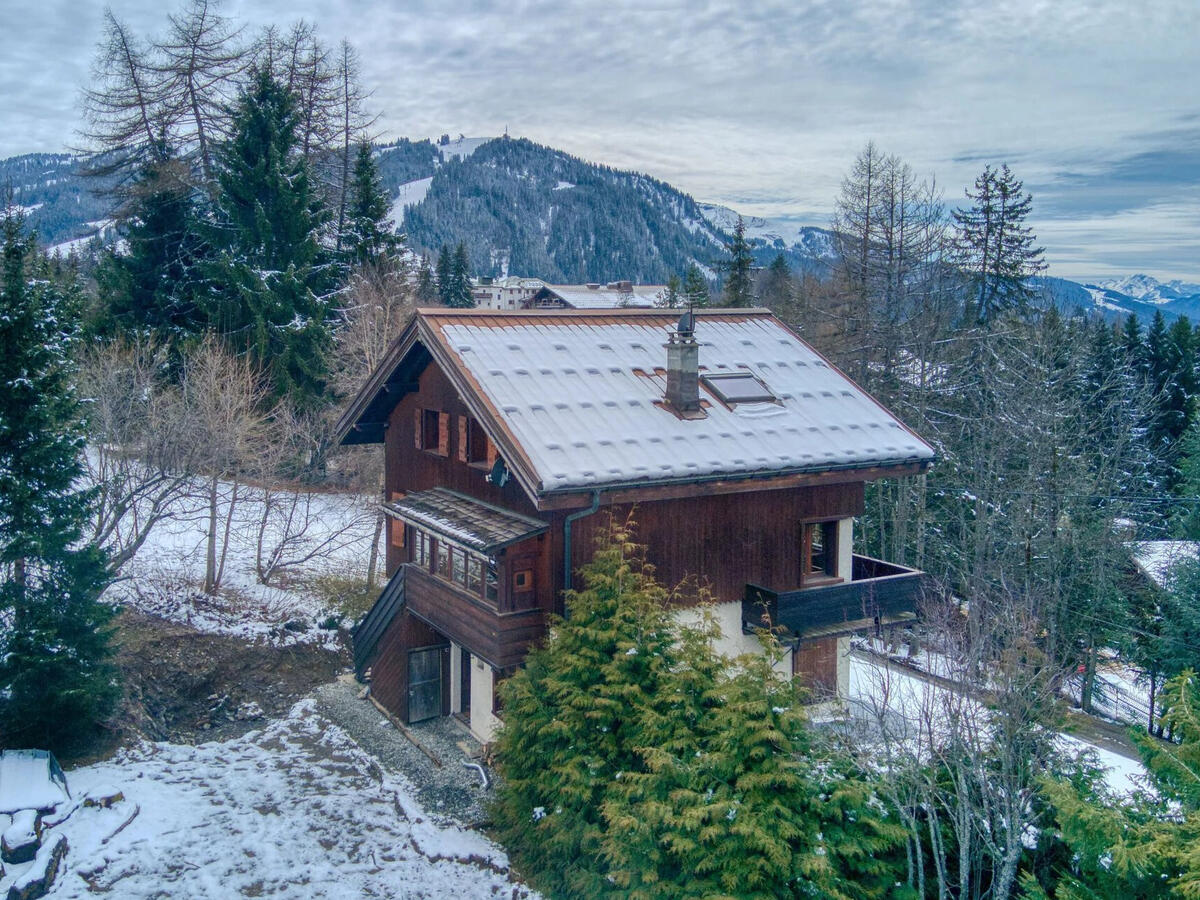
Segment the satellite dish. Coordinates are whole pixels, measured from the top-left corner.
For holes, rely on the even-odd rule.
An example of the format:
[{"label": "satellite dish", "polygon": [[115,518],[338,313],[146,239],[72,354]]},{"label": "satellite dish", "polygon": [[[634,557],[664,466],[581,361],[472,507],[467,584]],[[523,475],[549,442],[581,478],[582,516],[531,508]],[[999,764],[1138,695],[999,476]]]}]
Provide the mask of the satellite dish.
[{"label": "satellite dish", "polygon": [[509,480],[510,474],[502,458],[497,458],[486,478],[487,481],[498,487],[503,487]]},{"label": "satellite dish", "polygon": [[680,317],[677,327],[677,333],[682,337],[691,337],[694,333],[694,315],[690,307],[687,312]]}]

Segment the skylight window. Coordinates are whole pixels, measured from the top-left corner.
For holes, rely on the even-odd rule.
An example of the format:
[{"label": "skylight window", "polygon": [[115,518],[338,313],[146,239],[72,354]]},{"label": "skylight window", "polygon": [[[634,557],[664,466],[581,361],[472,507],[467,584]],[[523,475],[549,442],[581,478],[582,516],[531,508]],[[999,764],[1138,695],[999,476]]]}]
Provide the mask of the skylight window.
[{"label": "skylight window", "polygon": [[749,372],[713,374],[701,375],[702,380],[707,388],[726,404],[767,402],[774,402],[778,399],[765,384]]}]

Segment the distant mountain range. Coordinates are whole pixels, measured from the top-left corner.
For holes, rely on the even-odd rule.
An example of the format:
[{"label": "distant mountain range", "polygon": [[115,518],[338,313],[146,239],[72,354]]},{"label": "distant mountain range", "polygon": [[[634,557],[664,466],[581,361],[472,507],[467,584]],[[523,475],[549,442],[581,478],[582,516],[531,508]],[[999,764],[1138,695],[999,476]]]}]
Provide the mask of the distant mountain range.
[{"label": "distant mountain range", "polygon": [[[404,139],[376,148],[381,179],[393,199],[392,217],[414,250],[435,256],[440,246],[466,243],[476,275],[531,275],[559,283],[623,280],[658,284],[694,263],[713,278],[739,214],[728,207],[698,201],[668,184],[645,175],[594,164],[523,139],[462,138],[435,142]],[[94,180],[80,176],[80,158],[70,154],[31,154],[0,160],[0,184],[9,187],[45,246],[80,246],[92,235],[111,233],[111,203]],[[1049,277],[1037,279],[1045,293],[1066,310],[1096,311],[1113,320],[1134,313],[1146,321],[1159,311],[1170,320],[1183,315],[1200,322],[1200,284],[1160,280],[1138,274],[1084,283]],[[824,275],[834,259],[832,233],[826,228],[746,216],[746,234],[757,262],[764,266],[781,253],[794,270]]]}]

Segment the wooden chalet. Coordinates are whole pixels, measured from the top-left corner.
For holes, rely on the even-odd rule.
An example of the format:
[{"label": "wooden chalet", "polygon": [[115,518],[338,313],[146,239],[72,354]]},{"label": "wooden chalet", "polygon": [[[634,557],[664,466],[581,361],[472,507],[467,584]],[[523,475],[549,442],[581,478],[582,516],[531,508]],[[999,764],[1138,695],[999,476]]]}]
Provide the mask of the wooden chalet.
[{"label": "wooden chalet", "polygon": [[764,309],[716,309],[679,317],[679,311],[635,309],[528,311],[420,309],[340,421],[339,433],[344,444],[383,443],[386,461],[387,567],[390,578],[377,603],[355,630],[355,664],[379,702],[405,722],[458,713],[481,739],[489,739],[498,721],[494,686],[522,662],[528,648],[545,634],[547,613],[562,611],[562,593],[591,552],[608,510],[623,516],[636,505],[638,533],[661,580],[670,586],[690,577],[706,578],[717,600],[725,653],[756,649],[764,615],[785,629],[788,667],[822,693],[844,691],[846,642],[853,631],[907,621],[915,612],[921,573],[852,553],[852,522],[862,511],[866,481],[920,473],[935,457],[929,446]]}]

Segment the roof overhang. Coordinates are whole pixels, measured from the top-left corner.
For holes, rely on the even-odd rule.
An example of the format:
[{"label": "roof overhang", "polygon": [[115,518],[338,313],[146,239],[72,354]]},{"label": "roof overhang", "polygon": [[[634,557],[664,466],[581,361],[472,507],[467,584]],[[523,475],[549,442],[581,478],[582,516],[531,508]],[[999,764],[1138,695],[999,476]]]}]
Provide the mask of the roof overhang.
[{"label": "roof overhang", "polygon": [[417,390],[419,376],[432,358],[425,344],[418,339],[417,319],[414,319],[389,348],[383,360],[356,395],[336,426],[334,440],[344,445],[382,443],[389,415],[403,396]]}]

